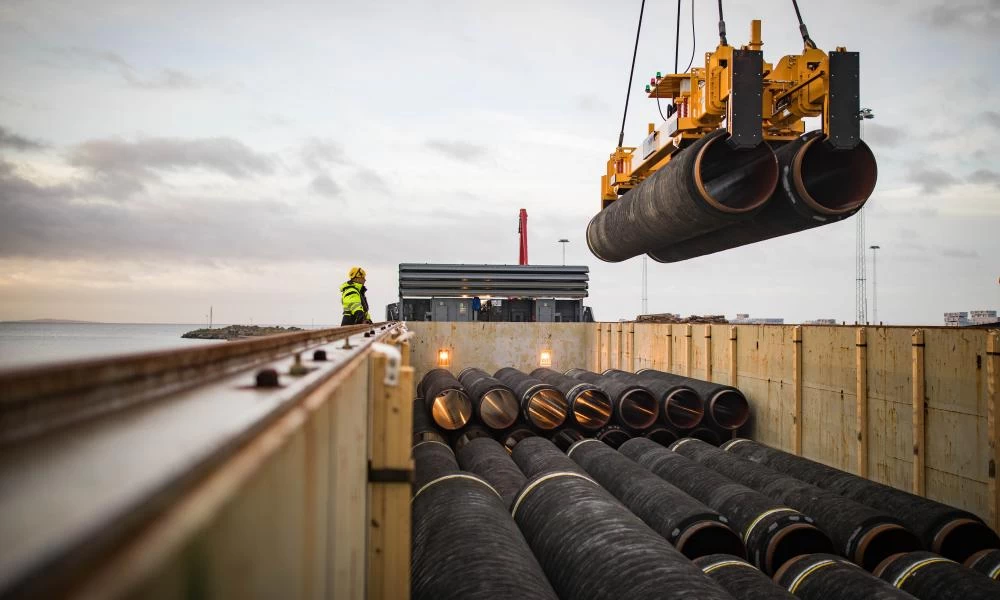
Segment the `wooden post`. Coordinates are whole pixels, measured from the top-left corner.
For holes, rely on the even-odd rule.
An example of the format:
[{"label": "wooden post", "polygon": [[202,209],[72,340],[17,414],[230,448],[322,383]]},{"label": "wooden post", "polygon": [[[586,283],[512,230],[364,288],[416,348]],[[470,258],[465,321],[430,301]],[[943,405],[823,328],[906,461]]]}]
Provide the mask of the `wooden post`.
[{"label": "wooden post", "polygon": [[801,326],[795,326],[792,331],[793,351],[793,383],[794,397],[793,420],[793,453],[797,455],[802,455],[802,330]]},{"label": "wooden post", "polygon": [[616,324],[617,351],[615,368],[621,370],[626,370],[624,367],[624,345],[623,324],[620,322]]},{"label": "wooden post", "polygon": [[988,418],[989,460],[988,468],[989,498],[989,514],[990,524],[994,530],[1000,528],[1000,486],[998,480],[997,470],[1000,465],[1000,331],[990,331],[987,337],[987,385],[988,403],[987,414]]},{"label": "wooden post", "polygon": [[685,364],[685,375],[690,378],[692,374],[692,358],[693,354],[692,343],[692,324],[685,324],[685,351],[686,355]]},{"label": "wooden post", "polygon": [[868,391],[867,368],[867,340],[865,327],[859,327],[856,331],[856,416],[857,438],[857,474],[863,477],[868,477]]},{"label": "wooden post", "polygon": [[593,370],[599,374],[603,371],[601,359],[602,337],[602,324],[596,324],[595,327],[594,356],[594,365]]},{"label": "wooden post", "polygon": [[628,324],[626,339],[626,348],[628,356],[627,363],[627,371],[632,372],[636,372],[635,343],[635,323],[633,322]]},{"label": "wooden post", "polygon": [[664,370],[667,372],[673,373],[673,343],[672,324],[667,324],[666,345],[666,365]]},{"label": "wooden post", "polygon": [[368,598],[385,600],[410,597],[410,554],[411,536],[410,505],[412,465],[410,447],[412,424],[411,404],[414,393],[414,368],[400,367],[397,385],[386,384],[387,358],[384,354],[373,354],[371,361],[371,391],[372,409],[369,460],[369,488],[370,492],[368,554]]},{"label": "wooden post", "polygon": [[737,354],[737,326],[730,326],[729,342],[729,386],[737,387],[738,378],[737,367],[738,369]]},{"label": "wooden post", "polygon": [[913,477],[912,492],[921,496],[925,495],[925,398],[926,394],[924,360],[925,351],[924,344],[924,330],[918,329],[911,334],[912,352],[912,408],[913,438]]},{"label": "wooden post", "polygon": [[705,339],[706,371],[705,380],[708,381],[712,381],[713,368],[712,353],[712,332],[710,324],[705,324]]}]

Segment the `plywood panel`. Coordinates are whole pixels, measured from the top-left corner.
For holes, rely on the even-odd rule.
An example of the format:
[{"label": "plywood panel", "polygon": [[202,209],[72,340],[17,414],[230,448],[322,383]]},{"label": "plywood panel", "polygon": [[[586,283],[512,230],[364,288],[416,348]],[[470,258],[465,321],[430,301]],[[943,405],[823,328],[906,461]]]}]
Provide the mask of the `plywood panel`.
[{"label": "plywood panel", "polygon": [[646,368],[660,368],[657,359],[657,345],[656,324],[636,323],[634,333],[635,370]]},{"label": "plywood panel", "polygon": [[910,328],[870,327],[867,336],[868,349],[869,423],[869,478],[902,489],[910,490],[912,486],[912,419],[910,391],[912,385]]},{"label": "plywood panel", "polygon": [[747,434],[760,442],[788,451],[792,450],[792,416],[791,409],[793,403],[791,349],[791,328],[742,325],[738,327],[737,386],[747,397],[751,405],[751,418]]},{"label": "plywood panel", "polygon": [[480,367],[491,373],[504,366],[512,366],[528,372],[538,367],[542,349],[550,350],[552,357],[552,368],[561,371],[585,365],[590,352],[585,343],[587,329],[593,325],[582,323],[509,323],[487,322],[458,323],[442,322],[414,322],[407,325],[415,333],[412,353],[417,381],[430,369],[435,368],[438,348],[448,348],[451,352],[451,371],[456,374],[466,367]]},{"label": "plywood panel", "polygon": [[856,472],[856,367],[855,330],[845,327],[804,327],[802,335],[802,439],[804,456],[850,472]]},{"label": "plywood panel", "polygon": [[712,375],[711,380],[718,383],[729,384],[730,370],[730,346],[729,335],[731,326],[722,324],[711,325],[711,351]]},{"label": "plywood panel", "polygon": [[706,325],[692,325],[691,330],[692,337],[690,339],[692,346],[691,356],[692,362],[689,376],[703,380],[707,379],[707,364],[709,359],[708,354],[710,350],[706,343],[705,333]]}]

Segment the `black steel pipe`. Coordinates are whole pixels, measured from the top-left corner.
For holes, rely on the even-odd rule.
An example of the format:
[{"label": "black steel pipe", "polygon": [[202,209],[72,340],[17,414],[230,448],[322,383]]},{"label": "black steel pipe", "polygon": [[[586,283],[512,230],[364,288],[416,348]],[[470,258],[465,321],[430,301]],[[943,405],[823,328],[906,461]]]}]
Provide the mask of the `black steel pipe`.
[{"label": "black steel pipe", "polygon": [[774,191],[778,180],[777,161],[771,148],[763,143],[751,150],[735,150],[726,142],[727,132],[720,129],[705,136],[675,154],[670,162],[592,218],[587,228],[587,244],[593,254],[603,261],[618,262],[709,232],[748,218],[764,206]]},{"label": "black steel pipe", "polygon": [[414,482],[412,489],[414,493],[428,483],[444,476],[458,473],[460,469],[453,451],[446,443],[433,441],[424,441],[411,448],[415,466]]},{"label": "black steel pipe", "polygon": [[528,437],[533,437],[538,435],[536,431],[527,425],[516,425],[496,435],[496,439],[504,446],[509,455],[518,442]]},{"label": "black steel pipe", "polygon": [[[505,597],[538,600],[558,600],[557,596],[505,505],[489,484],[472,474],[459,472],[445,478],[429,482],[417,492],[412,504],[411,597],[415,600],[488,600]],[[421,471],[421,462],[417,460],[417,469]]]},{"label": "black steel pipe", "polygon": [[600,441],[615,449],[619,447],[625,442],[633,437],[626,429],[616,425],[608,425],[596,434],[595,439]]},{"label": "black steel pipe", "polygon": [[736,430],[745,424],[749,417],[750,411],[749,403],[743,393],[735,387],[701,380],[652,369],[642,369],[637,372],[638,376],[658,379],[674,385],[685,385],[693,389],[705,400],[705,411],[713,423],[725,430]]},{"label": "black steel pipe", "polygon": [[834,150],[827,144],[821,131],[812,131],[775,149],[780,175],[779,184],[762,210],[748,220],[694,237],[678,244],[666,245],[649,253],[650,257],[660,262],[675,262],[734,248],[836,222],[852,216],[861,209],[874,190],[877,177],[877,163],[872,151],[863,141],[852,150]]},{"label": "black steel pipe", "polygon": [[663,426],[655,426],[643,432],[643,437],[647,438],[663,446],[669,446],[678,440],[680,437],[677,431],[671,428]]},{"label": "black steel pipe", "polygon": [[812,517],[819,528],[829,535],[837,552],[871,572],[888,556],[920,549],[921,545],[917,536],[904,527],[895,517],[866,505],[853,501],[760,464],[748,461],[696,439],[681,439],[671,446],[672,450],[688,457],[735,481],[760,492],[778,502],[796,509]]},{"label": "black steel pipe", "polygon": [[811,518],[792,508],[783,505],[760,493],[717,473],[711,469],[645,438],[633,438],[620,447],[620,452],[727,518],[732,526],[741,533],[748,556],[752,563],[766,573],[773,574],[784,563],[794,557],[804,554],[832,551],[832,542],[814,523]]},{"label": "black steel pipe", "polygon": [[469,367],[463,370],[459,375],[459,379],[472,400],[476,416],[481,423],[492,430],[503,430],[515,424],[518,418],[520,410],[518,399],[510,388],[481,369]]},{"label": "black steel pipe", "polygon": [[786,563],[774,577],[774,581],[802,600],[914,600],[912,596],[895,588],[844,558],[830,554],[811,554],[797,557]]},{"label": "black steel pipe", "polygon": [[1000,548],[1000,537],[974,514],[839,470],[808,459],[787,453],[753,441],[741,438],[725,443],[723,449],[753,462],[764,464],[774,469],[856,501],[884,511],[895,516],[908,528],[919,536],[925,549],[960,562],[983,549]]},{"label": "black steel pipe", "polygon": [[459,429],[467,424],[472,416],[472,404],[461,383],[447,369],[432,369],[425,374],[418,387],[418,394],[424,398],[429,410],[431,418],[440,428],[451,431]]},{"label": "black steel pipe", "polygon": [[624,382],[583,369],[574,368],[567,371],[566,375],[595,385],[608,395],[612,403],[614,418],[621,425],[632,431],[636,431],[648,428],[655,424],[659,417],[659,401],[653,392],[643,386],[634,383]]},{"label": "black steel pipe", "polygon": [[508,510],[512,507],[517,494],[526,482],[526,477],[513,461],[508,453],[500,443],[490,438],[478,438],[471,441],[457,451],[458,464],[463,470],[471,472],[485,479],[501,496]]},{"label": "black steel pipe", "polygon": [[569,403],[570,415],[573,421],[579,428],[589,431],[596,431],[608,424],[612,416],[612,402],[608,395],[595,385],[574,378],[545,367],[534,370],[530,375],[554,386],[562,393]]},{"label": "black steel pipe", "polygon": [[529,478],[549,472],[559,471],[572,472],[589,477],[584,469],[571,459],[552,442],[540,437],[526,438],[514,448],[511,457],[521,471]]},{"label": "black steel pipe", "polygon": [[412,442],[414,445],[423,441],[432,441],[445,442],[445,438],[438,430],[429,417],[426,405],[422,397],[414,398],[412,414],[413,430]]},{"label": "black steel pipe", "polygon": [[696,558],[692,561],[707,575],[718,583],[738,600],[795,600],[795,596],[775,583],[772,579],[744,560],[735,556],[724,554],[714,554]]},{"label": "black steel pipe", "polygon": [[[576,471],[547,471],[530,479],[514,503],[513,516],[560,598],[579,600],[604,600],[612,598],[635,600],[673,598],[696,598],[700,600],[732,600],[732,596],[705,575],[662,537],[651,529],[590,478]],[[496,597],[516,598],[516,595],[504,594]],[[526,440],[514,450],[519,450]]]},{"label": "black steel pipe", "polygon": [[730,527],[726,518],[605,444],[595,439],[581,440],[571,447],[567,454],[604,488],[617,498],[651,528],[659,533],[688,558],[720,553],[745,556],[745,549],[740,535]]},{"label": "black steel pipe", "polygon": [[1000,581],[1000,549],[990,549],[977,552],[968,558],[965,562],[965,566],[983,574],[995,581]]},{"label": "black steel pipe", "polygon": [[981,573],[965,567],[960,564],[927,551],[917,551],[889,557],[874,570],[874,575],[921,600],[995,600],[1000,598],[1000,584]]},{"label": "black steel pipe", "polygon": [[514,392],[520,403],[522,418],[529,424],[541,430],[553,430],[559,427],[566,421],[569,408],[566,398],[555,386],[545,383],[514,368],[508,367],[497,370],[494,377],[506,385]]},{"label": "black steel pipe", "polygon": [[674,384],[650,377],[641,378],[634,373],[615,369],[607,369],[602,375],[625,384],[639,385],[653,392],[658,400],[662,421],[667,425],[681,430],[690,429],[696,427],[702,422],[705,411],[705,405],[702,396],[689,386],[684,384]]}]

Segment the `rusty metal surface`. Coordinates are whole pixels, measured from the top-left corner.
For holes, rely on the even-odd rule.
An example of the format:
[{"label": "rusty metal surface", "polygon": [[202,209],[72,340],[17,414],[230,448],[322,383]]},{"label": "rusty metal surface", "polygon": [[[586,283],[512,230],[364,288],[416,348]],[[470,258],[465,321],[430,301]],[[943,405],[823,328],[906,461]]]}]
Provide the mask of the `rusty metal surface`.
[{"label": "rusty metal surface", "polygon": [[[43,401],[67,401],[104,381],[122,394],[133,390],[138,398],[110,393],[99,397],[116,403],[99,418],[92,418],[0,448],[0,597],[36,596],[54,582],[67,582],[158,514],[303,397],[335,375],[350,359],[392,334],[395,328],[375,325],[376,335],[365,339],[362,334],[371,328],[341,328],[196,349],[134,356],[127,359],[91,361],[101,369],[76,380],[49,385],[26,377],[3,377],[1,391],[19,390],[18,404],[30,402],[24,391],[33,388],[54,390]],[[185,382],[180,391],[155,393],[141,380],[144,373],[155,382],[173,378]],[[280,373],[280,387],[256,388],[256,373],[269,367]],[[59,377],[59,366],[31,370],[35,377]],[[291,376],[295,352],[301,352],[305,375]],[[211,360],[215,367],[200,370],[192,365],[196,355]],[[314,349],[326,350],[327,361],[311,361]],[[338,341],[352,333],[350,350]],[[65,372],[77,372],[84,364],[64,366]],[[242,361],[242,371],[233,373],[236,358]],[[2,406],[9,407],[5,394]]]},{"label": "rusty metal surface", "polygon": [[211,378],[221,378],[244,369],[253,364],[372,329],[380,331],[383,324],[334,328],[285,334],[181,350],[152,352],[116,357],[71,362],[0,372],[0,446],[130,406],[165,396],[202,383]]}]

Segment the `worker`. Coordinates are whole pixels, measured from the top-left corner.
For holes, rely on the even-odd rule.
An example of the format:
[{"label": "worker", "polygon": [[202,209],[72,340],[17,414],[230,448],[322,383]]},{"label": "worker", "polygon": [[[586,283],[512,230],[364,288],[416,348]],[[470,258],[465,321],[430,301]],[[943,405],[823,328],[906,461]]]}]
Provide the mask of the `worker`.
[{"label": "worker", "polygon": [[472,300],[472,316],[474,321],[479,321],[479,314],[481,310],[481,301],[478,296],[474,296]]},{"label": "worker", "polygon": [[343,311],[342,326],[372,322],[368,309],[368,302],[365,294],[367,289],[364,285],[366,278],[366,272],[360,267],[352,267],[348,273],[349,280],[340,286],[342,298]]}]

